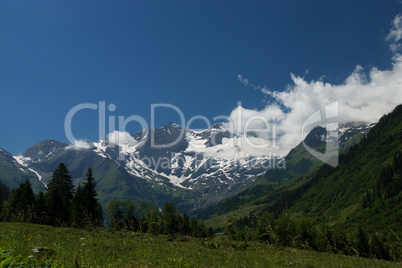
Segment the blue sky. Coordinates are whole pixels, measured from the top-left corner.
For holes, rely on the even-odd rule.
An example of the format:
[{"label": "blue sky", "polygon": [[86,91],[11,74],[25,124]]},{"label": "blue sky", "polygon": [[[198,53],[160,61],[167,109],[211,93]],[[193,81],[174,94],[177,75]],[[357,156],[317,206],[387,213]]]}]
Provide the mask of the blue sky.
[{"label": "blue sky", "polygon": [[[386,40],[395,17],[402,12],[402,5],[398,0],[376,1],[295,1],[37,1],[0,1],[0,146],[14,154],[20,154],[36,143],[49,138],[65,142],[64,121],[69,109],[81,103],[114,103],[117,109],[106,116],[124,116],[139,115],[149,122],[152,103],[167,103],[178,106],[187,118],[200,114],[211,120],[218,115],[230,115],[240,101],[246,109],[263,111],[273,98],[250,85],[264,86],[271,91],[281,92],[294,83],[290,73],[307,81],[322,80],[333,85],[343,84],[360,64],[366,73],[375,67],[381,70],[392,69],[392,53]],[[80,139],[96,140],[99,136],[97,111],[87,110],[75,115],[73,123],[73,134]],[[159,127],[170,121],[179,122],[177,113],[166,109],[157,113],[155,126]],[[131,124],[127,130],[132,133],[140,129],[138,124]],[[247,86],[238,79],[238,74],[250,82]],[[195,122],[194,126],[202,128],[205,124]]]}]

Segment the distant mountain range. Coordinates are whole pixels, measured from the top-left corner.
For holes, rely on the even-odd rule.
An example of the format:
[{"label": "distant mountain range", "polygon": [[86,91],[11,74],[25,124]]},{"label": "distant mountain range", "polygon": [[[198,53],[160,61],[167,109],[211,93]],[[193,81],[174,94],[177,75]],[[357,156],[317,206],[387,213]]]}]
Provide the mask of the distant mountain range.
[{"label": "distant mountain range", "polygon": [[[62,162],[67,166],[76,185],[82,182],[88,168],[92,168],[96,179],[100,201],[105,205],[112,200],[117,199],[145,200],[160,205],[167,201],[173,201],[181,210],[190,211],[205,207],[233,195],[262,181],[277,182],[317,167],[323,164],[306,151],[302,143],[291,150],[284,160],[260,150],[256,152],[244,150],[239,144],[245,136],[258,139],[256,133],[232,133],[220,124],[215,124],[211,128],[201,131],[189,130],[171,122],[159,129],[145,129],[131,136],[126,133],[115,132],[96,142],[81,142],[78,146],[69,145],[53,140],[46,140],[35,145],[19,156],[13,156],[5,150],[0,148],[0,182],[12,188],[17,187],[20,182],[29,179],[36,190],[45,188],[58,164]],[[339,135],[339,139],[342,150],[357,142],[373,125],[362,124],[343,126]],[[306,138],[305,142],[318,149],[325,145],[326,130],[317,126]],[[271,167],[280,165],[280,161],[286,161],[286,169],[276,169]]]}]

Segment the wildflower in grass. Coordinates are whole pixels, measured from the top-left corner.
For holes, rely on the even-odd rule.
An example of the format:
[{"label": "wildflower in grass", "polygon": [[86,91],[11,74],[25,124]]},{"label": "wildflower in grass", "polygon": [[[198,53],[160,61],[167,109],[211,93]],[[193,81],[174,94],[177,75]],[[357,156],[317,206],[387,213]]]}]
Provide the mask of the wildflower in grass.
[{"label": "wildflower in grass", "polygon": [[30,235],[24,235],[24,242],[26,242],[32,240],[33,237]]}]

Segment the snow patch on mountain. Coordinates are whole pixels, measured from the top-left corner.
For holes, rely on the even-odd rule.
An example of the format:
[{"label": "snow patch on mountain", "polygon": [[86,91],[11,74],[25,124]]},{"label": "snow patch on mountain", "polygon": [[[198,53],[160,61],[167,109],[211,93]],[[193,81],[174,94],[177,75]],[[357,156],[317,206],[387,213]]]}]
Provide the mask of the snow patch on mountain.
[{"label": "snow patch on mountain", "polygon": [[30,168],[26,162],[30,162],[31,160],[31,158],[29,157],[25,157],[21,155],[18,156],[13,156],[13,158],[18,162],[16,163],[20,164],[20,165],[25,167],[32,172],[37,176],[39,181],[47,188],[47,186],[42,180],[42,176],[36,171],[34,169]]},{"label": "snow patch on mountain", "polygon": [[17,162],[19,164],[25,167],[27,166],[26,162],[29,162],[33,160],[29,157],[25,157],[22,155],[18,155],[20,156],[13,156],[13,157]]}]

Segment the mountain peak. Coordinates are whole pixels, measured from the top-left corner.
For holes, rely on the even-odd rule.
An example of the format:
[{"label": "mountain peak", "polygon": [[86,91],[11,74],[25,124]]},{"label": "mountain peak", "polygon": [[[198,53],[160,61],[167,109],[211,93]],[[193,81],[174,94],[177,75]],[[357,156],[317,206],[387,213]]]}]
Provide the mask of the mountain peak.
[{"label": "mountain peak", "polygon": [[318,127],[313,128],[310,132],[306,137],[304,141],[307,145],[313,148],[316,148],[320,146],[325,146],[325,142],[327,134],[327,130],[324,128],[320,126],[316,126]]},{"label": "mountain peak", "polygon": [[211,129],[220,129],[223,125],[223,123],[221,122],[217,123],[216,123],[211,126]]},{"label": "mountain peak", "polygon": [[174,128],[175,129],[179,129],[183,127],[175,123],[170,121],[171,122],[168,122],[165,126],[161,127],[164,129],[168,128],[170,129]]},{"label": "mountain peak", "polygon": [[59,142],[55,140],[48,139],[46,140],[34,145],[25,152],[23,154],[24,157],[29,157],[33,160],[38,161],[44,158],[45,157],[49,157],[54,154],[56,154],[60,152],[65,149],[68,145],[64,143]]}]

